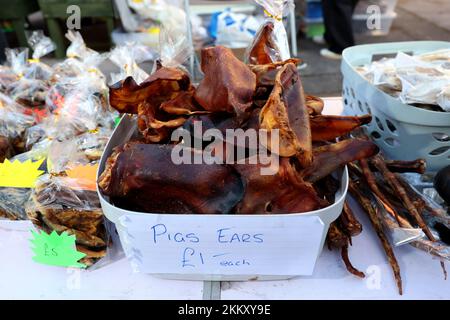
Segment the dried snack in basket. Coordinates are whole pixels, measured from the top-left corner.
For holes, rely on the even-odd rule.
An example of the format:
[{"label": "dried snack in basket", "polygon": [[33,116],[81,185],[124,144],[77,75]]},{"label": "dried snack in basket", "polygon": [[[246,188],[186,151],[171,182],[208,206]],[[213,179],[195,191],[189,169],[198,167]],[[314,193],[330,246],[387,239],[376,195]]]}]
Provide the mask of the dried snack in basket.
[{"label": "dried snack in basket", "polygon": [[[202,214],[229,213],[242,198],[244,187],[239,175],[232,167],[218,164],[176,164],[171,157],[174,146],[169,145],[142,144],[135,142],[117,148],[108,160],[105,170],[99,178],[99,186],[105,195],[109,196],[113,203],[123,208],[145,212],[180,213],[198,213]],[[184,157],[194,157],[197,151],[187,148],[175,152],[182,152]]]},{"label": "dried snack in basket", "polygon": [[79,189],[79,181],[66,177],[60,177],[44,175],[37,182],[30,199],[26,206],[27,215],[34,225],[48,233],[55,231],[59,233],[66,232],[71,235],[75,235],[76,239],[77,250],[87,255],[80,262],[90,266],[99,259],[105,256],[108,245],[108,236],[104,224],[104,218],[96,191],[92,191]]},{"label": "dried snack in basket", "polygon": [[227,112],[232,114],[236,114],[238,118],[243,119],[248,117],[249,110],[253,103],[253,97],[256,87],[256,76],[246,65],[235,57],[230,49],[220,46],[203,49],[201,66],[205,76],[199,85],[195,93],[195,98],[198,102],[205,110],[213,112]]}]

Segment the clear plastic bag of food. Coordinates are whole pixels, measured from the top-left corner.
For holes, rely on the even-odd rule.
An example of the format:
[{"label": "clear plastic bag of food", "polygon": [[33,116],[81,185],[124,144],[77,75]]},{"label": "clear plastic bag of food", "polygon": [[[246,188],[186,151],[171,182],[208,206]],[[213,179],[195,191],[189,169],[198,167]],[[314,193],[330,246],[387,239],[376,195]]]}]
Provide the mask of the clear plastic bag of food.
[{"label": "clear plastic bag of food", "polygon": [[107,54],[101,54],[87,47],[80,33],[72,30],[68,30],[66,37],[71,43],[67,49],[66,54],[67,58],[63,61],[54,65],[53,68],[52,82],[57,83],[61,81],[67,82],[66,78],[70,78],[84,76],[88,75],[95,78],[104,84],[105,78],[98,66],[107,58]]},{"label": "clear plastic bag of food", "polygon": [[4,65],[0,65],[0,93],[7,93],[12,83],[16,82],[19,78],[19,76],[13,71],[11,67]]},{"label": "clear plastic bag of food", "polygon": [[35,124],[35,118],[26,114],[26,109],[16,103],[10,98],[0,93],[0,134],[3,138],[3,146],[5,147],[6,139],[13,149],[13,154],[20,153],[25,150],[25,131]]},{"label": "clear plastic bag of food", "polygon": [[266,64],[283,61],[290,58],[290,50],[286,30],[283,21],[283,17],[286,13],[295,3],[291,0],[254,0],[264,8],[265,20],[256,35],[253,42],[247,50],[245,57],[245,61],[250,64]]},{"label": "clear plastic bag of food", "polygon": [[56,174],[62,174],[68,169],[80,166],[92,165],[96,163],[100,160],[101,156],[111,134],[111,130],[106,129],[102,129],[91,132],[87,132],[71,139],[70,140],[62,141],[53,140],[48,151],[47,166],[49,173]]},{"label": "clear plastic bag of food", "polygon": [[30,196],[33,185],[29,180],[29,176],[38,176],[44,172],[45,162],[43,158],[37,159],[32,159],[22,152],[20,161],[16,156],[4,161],[8,161],[10,163],[3,163],[0,175],[0,218],[5,218],[11,220],[26,220],[27,216],[25,210],[25,206]]},{"label": "clear plastic bag of food", "polygon": [[33,50],[32,59],[28,60],[29,65],[26,71],[25,76],[26,78],[44,80],[49,80],[53,72],[52,68],[46,64],[40,61],[41,58],[47,55],[55,50],[56,46],[54,42],[49,38],[45,36],[42,30],[33,31],[31,35],[28,40],[29,45]]},{"label": "clear plastic bag of food", "polygon": [[26,213],[35,226],[47,233],[55,232],[60,233],[65,232],[76,237],[76,250],[87,255],[78,262],[85,264],[88,268],[95,264],[98,267],[106,263],[113,261],[122,254],[113,246],[113,242],[117,245],[118,241],[111,241],[115,236],[115,232],[108,223],[103,214],[96,190],[85,189],[82,179],[74,179],[69,177],[45,175],[39,178],[28,202],[26,205]]},{"label": "clear plastic bag of food", "polygon": [[[147,79],[149,75],[137,65],[145,60],[142,59],[147,59],[147,57],[143,56],[139,48],[140,46],[136,46],[133,44],[123,46],[119,46],[112,50],[110,54],[109,58],[116,66],[120,68],[120,72],[115,74],[111,74],[110,85],[114,84],[121,80],[125,79],[126,77],[131,76],[138,83],[140,83]],[[137,47],[138,50],[134,49]]]}]

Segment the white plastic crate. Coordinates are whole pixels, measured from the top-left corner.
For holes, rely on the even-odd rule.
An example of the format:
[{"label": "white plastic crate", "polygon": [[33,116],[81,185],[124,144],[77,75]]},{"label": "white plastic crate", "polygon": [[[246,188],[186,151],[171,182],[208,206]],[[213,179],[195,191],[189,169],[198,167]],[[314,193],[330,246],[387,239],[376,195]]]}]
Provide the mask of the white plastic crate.
[{"label": "white plastic crate", "polygon": [[450,48],[450,42],[436,41],[418,41],[414,42],[404,42],[361,45],[344,49],[341,69],[343,76],[343,99],[347,110],[352,114],[363,114],[372,113],[373,119],[367,128],[372,138],[388,157],[394,159],[413,160],[419,158],[426,159],[428,172],[434,172],[450,164],[450,112],[436,112],[414,107],[403,103],[399,100],[382,91],[365,79],[355,68],[371,62],[374,55],[386,55],[401,52],[417,54]]}]

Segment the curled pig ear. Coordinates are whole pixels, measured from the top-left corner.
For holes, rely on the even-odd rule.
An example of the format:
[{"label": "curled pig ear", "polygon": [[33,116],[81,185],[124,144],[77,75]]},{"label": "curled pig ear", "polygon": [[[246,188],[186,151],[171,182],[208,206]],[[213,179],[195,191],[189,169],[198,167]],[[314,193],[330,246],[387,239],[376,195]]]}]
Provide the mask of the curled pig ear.
[{"label": "curled pig ear", "polygon": [[310,122],[304,98],[303,90],[298,72],[294,64],[288,63],[279,70],[276,77],[274,87],[270,96],[260,113],[259,119],[260,125],[260,129],[268,130],[269,138],[266,146],[270,151],[272,143],[271,135],[278,130],[279,136],[279,156],[286,157],[297,156],[302,167],[306,167],[312,162],[312,148]]},{"label": "curled pig ear", "polygon": [[217,46],[208,48],[202,50],[202,58],[201,67],[205,75],[198,87],[196,91],[195,97],[198,102],[205,110],[213,112],[225,112],[234,114],[239,118],[244,120],[248,117],[250,109],[253,103],[253,98],[256,87],[256,76],[245,64],[235,57],[231,50],[222,46]]}]

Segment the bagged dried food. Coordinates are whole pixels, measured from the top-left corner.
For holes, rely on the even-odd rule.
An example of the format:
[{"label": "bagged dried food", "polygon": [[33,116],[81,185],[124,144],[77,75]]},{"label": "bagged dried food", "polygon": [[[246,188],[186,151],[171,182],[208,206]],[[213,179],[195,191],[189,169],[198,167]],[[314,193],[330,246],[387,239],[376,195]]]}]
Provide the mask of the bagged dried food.
[{"label": "bagged dried food", "polygon": [[42,158],[34,160],[25,156],[25,154],[22,154],[22,161],[21,161],[14,157],[0,164],[0,218],[5,218],[11,220],[26,220],[27,218],[25,210],[25,205],[30,197],[31,191],[34,186],[34,180],[40,175],[44,173],[44,159]]},{"label": "bagged dried food", "polygon": [[24,108],[17,104],[10,98],[0,93],[0,135],[5,139],[7,139],[13,149],[13,154],[24,152],[26,143],[25,138],[25,133],[26,129],[34,125],[35,121],[34,117],[25,114],[26,112]]},{"label": "bagged dried food", "polygon": [[52,68],[46,64],[40,61],[41,58],[47,55],[55,50],[56,46],[54,42],[49,38],[45,36],[42,30],[33,31],[31,35],[28,40],[29,45],[33,50],[32,59],[28,60],[28,64],[29,64],[24,76],[30,79],[49,80],[53,72]]},{"label": "bagged dried food", "polygon": [[33,223],[37,227],[48,233],[55,231],[59,233],[66,232],[70,235],[75,235],[77,250],[87,255],[80,261],[89,267],[101,259],[106,257],[108,249],[112,246],[110,234],[105,226],[105,221],[96,191],[90,190],[84,190],[80,187],[82,180],[65,177],[60,177],[44,175],[37,182],[29,201],[26,206],[26,211],[29,218]]},{"label": "bagged dried food", "polygon": [[66,83],[71,81],[65,78],[73,78],[89,76],[94,79],[91,83],[94,86],[100,85],[101,90],[105,88],[105,77],[98,67],[107,58],[107,54],[101,54],[87,47],[80,33],[72,30],[68,30],[66,37],[71,43],[67,49],[66,54],[67,58],[63,61],[54,65],[53,68],[52,82],[56,84],[61,82]]},{"label": "bagged dried food", "polygon": [[440,50],[436,51],[414,56],[399,52],[395,58],[384,58],[379,61],[372,62],[371,64],[358,68],[358,71],[366,77],[366,79],[387,93],[398,98],[404,103],[425,108],[437,109],[439,111],[450,111],[450,50]]},{"label": "bagged dried food", "polygon": [[142,59],[147,59],[147,57],[142,55],[139,46],[133,45],[125,45],[123,46],[119,46],[112,50],[109,56],[109,58],[116,66],[120,68],[120,72],[115,74],[111,74],[111,78],[110,83],[111,85],[130,76],[138,83],[140,83],[147,79],[149,75],[137,65],[145,60]]},{"label": "bagged dried food", "polygon": [[284,61],[290,58],[290,52],[286,30],[282,20],[285,12],[294,5],[293,0],[254,0],[264,8],[265,17],[265,21],[262,25],[254,38],[253,42],[247,50],[245,61],[251,64],[257,65],[262,64],[266,64]]},{"label": "bagged dried food", "polygon": [[47,166],[49,173],[58,174],[64,173],[67,169],[82,165],[93,164],[98,162],[108,141],[111,131],[106,129],[103,129],[92,132],[87,132],[71,139],[62,141],[52,140],[48,151]]}]

